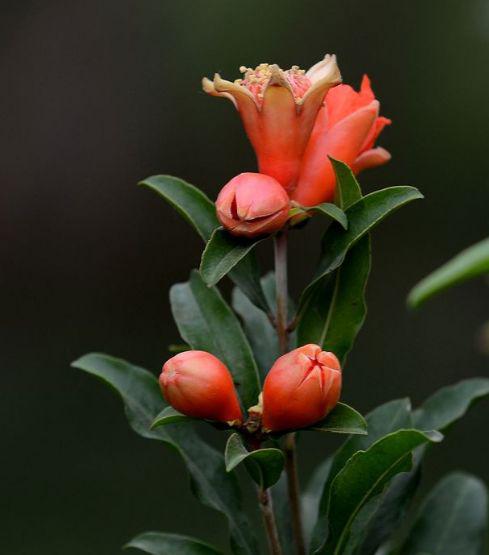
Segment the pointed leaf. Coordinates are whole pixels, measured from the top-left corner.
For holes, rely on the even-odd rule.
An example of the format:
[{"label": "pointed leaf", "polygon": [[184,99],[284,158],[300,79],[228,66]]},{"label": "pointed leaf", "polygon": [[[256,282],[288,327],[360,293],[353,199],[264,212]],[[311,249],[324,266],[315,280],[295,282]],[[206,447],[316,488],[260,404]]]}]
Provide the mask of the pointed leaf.
[{"label": "pointed leaf", "polygon": [[215,205],[201,190],[187,182],[179,178],[167,175],[156,175],[147,178],[138,184],[150,188],[161,196],[182,215],[184,219],[188,221],[205,241],[208,241],[213,232],[219,225],[215,211]]},{"label": "pointed leaf", "polygon": [[257,404],[261,386],[258,372],[249,343],[236,317],[219,292],[216,288],[208,288],[197,271],[193,271],[188,282],[174,285],[170,291],[170,297],[172,312],[182,338],[194,349],[210,352],[220,359],[228,368],[232,374],[245,409]]},{"label": "pointed leaf", "polygon": [[201,261],[200,270],[203,279],[208,286],[214,286],[238,264],[264,237],[250,239],[238,237],[234,237],[225,230],[219,228],[214,231],[203,252]]},{"label": "pointed leaf", "polygon": [[224,460],[221,454],[200,439],[191,427],[185,424],[176,424],[151,430],[150,426],[155,417],[165,406],[156,377],[148,371],[122,360],[101,354],[93,353],[83,356],[71,365],[99,378],[113,388],[122,398],[129,423],[135,432],[146,438],[164,441],[176,449],[184,461],[192,480],[193,490],[202,503],[224,514],[228,521],[233,542],[239,555],[256,555],[257,548],[248,522],[243,512],[240,492],[235,478],[225,472]]},{"label": "pointed leaf", "polygon": [[154,429],[160,426],[182,422],[192,422],[194,419],[187,416],[179,412],[172,407],[171,406],[167,406],[156,416],[151,425],[151,429]]},{"label": "pointed leaf", "polygon": [[[165,175],[155,175],[144,180],[139,184],[149,188],[157,193],[180,213],[186,221],[191,224],[205,242],[209,241],[213,232],[220,226],[216,216],[214,203],[198,188],[176,177]],[[230,277],[242,290],[256,306],[267,312],[269,309],[259,282],[259,271],[257,262],[254,256],[250,256],[251,253],[239,262],[230,273]]]},{"label": "pointed leaf", "polygon": [[417,428],[424,429],[435,429],[443,431],[452,424],[463,416],[474,402],[484,397],[489,395],[489,378],[471,378],[450,386],[444,387],[430,397],[417,409],[413,413],[414,423]]},{"label": "pointed leaf", "polygon": [[131,548],[138,549],[150,555],[219,555],[222,553],[215,548],[199,540],[189,537],[181,535],[158,532],[146,532],[137,536],[125,545],[124,548]]},{"label": "pointed leaf", "polygon": [[456,472],[444,477],[435,487],[428,496],[420,508],[405,543],[398,552],[401,555],[480,555],[483,551],[487,522],[487,489],[482,481],[468,474]]},{"label": "pointed leaf", "polygon": [[422,198],[421,192],[412,187],[401,186],[379,190],[363,197],[350,206],[346,212],[349,225],[347,232],[338,225],[334,223],[323,236],[323,250],[317,271],[314,278],[302,295],[298,313],[303,314],[304,305],[308,299],[312,288],[318,281],[338,268],[343,262],[347,253],[353,245],[391,213],[411,201]]},{"label": "pointed leaf", "polygon": [[388,402],[378,407],[366,416],[368,436],[359,435],[350,437],[334,455],[332,461],[328,475],[320,496],[318,516],[311,539],[311,548],[313,552],[322,544],[327,533],[327,524],[326,515],[328,508],[329,493],[332,482],[336,476],[356,452],[367,449],[376,441],[382,437],[394,431],[412,426],[411,412],[411,405],[409,399],[401,399]]},{"label": "pointed leaf", "polygon": [[305,210],[317,213],[331,218],[342,226],[342,228],[346,230],[348,227],[348,222],[347,217],[344,211],[340,208],[334,204],[330,203],[324,203],[317,205],[310,208],[304,208]]},{"label": "pointed leaf", "polygon": [[380,494],[394,476],[411,468],[412,462],[411,452],[417,447],[428,442],[440,442],[443,436],[437,432],[422,432],[418,430],[399,430],[380,439],[365,451],[359,451],[353,455],[332,482],[329,495],[327,516],[328,526],[328,534],[326,543],[316,552],[324,555],[341,553],[348,539],[353,521],[361,509],[376,496]]},{"label": "pointed leaf", "polygon": [[324,432],[330,432],[346,434],[354,434],[367,435],[367,423],[363,416],[357,411],[348,405],[343,403],[338,403],[334,409],[328,415],[323,421],[317,423],[309,428],[310,430]]},{"label": "pointed leaf", "polygon": [[275,484],[279,479],[283,470],[284,464],[284,457],[283,453],[280,449],[272,448],[265,448],[248,451],[243,443],[239,434],[235,433],[230,436],[226,445],[225,456],[226,471],[230,472],[244,461],[250,475],[253,479],[262,489],[266,489]]},{"label": "pointed leaf", "polygon": [[313,343],[321,345],[323,349],[334,352],[344,366],[346,356],[353,346],[354,341],[364,322],[367,310],[365,298],[365,291],[370,269],[371,258],[370,249],[370,237],[362,238],[347,254],[342,265],[330,278],[326,277],[318,281],[312,289],[297,329],[299,344]]},{"label": "pointed leaf", "polygon": [[484,275],[489,273],[489,238],[488,238],[466,249],[429,275],[416,285],[410,293],[408,299],[408,303],[411,307],[416,308],[432,297],[451,287],[479,276]]},{"label": "pointed leaf", "polygon": [[351,169],[344,163],[329,156],[331,162],[336,176],[335,201],[338,206],[343,210],[346,210],[353,204],[363,196],[359,185]]}]

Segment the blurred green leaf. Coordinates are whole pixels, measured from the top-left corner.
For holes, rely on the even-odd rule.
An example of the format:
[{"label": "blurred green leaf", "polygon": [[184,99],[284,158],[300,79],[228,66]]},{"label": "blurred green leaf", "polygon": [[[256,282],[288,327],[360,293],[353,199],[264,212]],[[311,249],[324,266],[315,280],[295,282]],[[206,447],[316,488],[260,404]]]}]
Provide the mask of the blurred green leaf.
[{"label": "blurred green leaf", "polygon": [[238,264],[264,237],[251,239],[233,236],[223,229],[215,229],[203,252],[200,267],[200,273],[205,283],[209,286],[214,286]]},{"label": "blurred green leaf", "polygon": [[417,447],[427,442],[440,442],[443,436],[437,432],[424,432],[412,430],[398,430],[378,440],[365,451],[358,451],[351,457],[343,468],[336,476],[331,484],[329,495],[326,517],[328,524],[328,533],[326,541],[315,553],[320,553],[325,555],[341,553],[348,539],[353,521],[361,509],[376,496],[380,494],[393,477],[399,473],[407,471],[411,468],[412,462],[411,452]]},{"label": "blurred green leaf", "polygon": [[73,367],[80,369],[99,378],[114,389],[122,398],[129,423],[134,431],[145,438],[160,440],[176,449],[184,461],[192,480],[193,491],[203,504],[224,514],[229,524],[233,543],[236,547],[236,553],[240,555],[256,555],[257,547],[251,529],[243,511],[240,492],[235,478],[225,472],[224,460],[221,454],[198,437],[193,428],[185,424],[176,424],[151,430],[151,425],[156,415],[160,413],[165,406],[156,377],[148,371],[122,360],[102,354],[92,353],[84,356],[72,363]]},{"label": "blurred green leaf", "polygon": [[261,387],[258,371],[249,344],[237,318],[216,288],[209,288],[203,281],[199,273],[193,270],[188,282],[174,285],[170,291],[170,297],[172,312],[181,336],[193,349],[206,351],[213,354],[226,364],[232,374],[245,409],[257,404]]},{"label": "blurred green leaf", "polygon": [[179,412],[172,407],[171,406],[167,406],[156,416],[151,425],[151,429],[154,429],[158,427],[176,423],[181,422],[192,422],[194,419],[187,416]]},{"label": "blurred green leaf", "polygon": [[284,456],[282,450],[275,448],[264,448],[248,451],[243,443],[239,434],[235,433],[228,438],[225,450],[225,462],[227,472],[230,472],[240,464],[244,462],[249,473],[253,479],[262,489],[266,489],[275,484],[279,479],[283,470],[284,464]]},{"label": "blurred green leaf", "polygon": [[341,267],[331,276],[327,276],[318,281],[312,288],[297,329],[299,345],[313,343],[321,345],[323,349],[334,352],[344,366],[346,356],[353,346],[354,341],[364,322],[367,309],[365,299],[365,291],[370,269],[371,258],[370,237],[366,235],[347,254]]},{"label": "blurred green leaf", "polygon": [[[156,175],[143,180],[140,184],[149,188],[157,193],[181,214],[185,220],[191,224],[205,242],[209,241],[213,233],[219,226],[215,211],[215,205],[201,190],[179,178],[166,175]],[[260,271],[255,257],[250,254],[241,258],[230,273],[230,277],[242,290],[256,306],[268,313],[269,309],[259,282]]]},{"label": "blurred green leaf", "polygon": [[[283,553],[283,555],[296,555],[295,543],[293,536],[293,532],[292,517],[289,503],[287,479],[284,472],[281,477],[270,489],[274,513]],[[305,519],[303,524],[306,524]]]},{"label": "blurred green leaf", "polygon": [[167,175],[157,175],[146,178],[138,184],[150,188],[161,196],[189,222],[199,234],[204,241],[208,241],[214,230],[219,226],[215,211],[215,205],[201,190],[182,179]]},{"label": "blurred green leaf", "polygon": [[488,238],[464,250],[432,273],[427,276],[412,289],[408,297],[408,305],[416,309],[428,299],[453,286],[473,278],[489,273],[489,238]]},{"label": "blurred green leaf", "polygon": [[420,508],[405,543],[395,552],[401,555],[482,555],[487,523],[487,492],[484,482],[468,474],[457,472],[448,475],[441,480],[430,493]]},{"label": "blurred green leaf", "polygon": [[171,534],[159,532],[146,532],[139,535],[134,538],[124,546],[125,549],[130,548],[138,549],[151,555],[221,555],[221,552],[215,548],[199,540],[189,537],[175,534]]},{"label": "blurred green leaf", "polygon": [[444,387],[430,397],[417,409],[413,412],[414,424],[417,428],[426,429],[435,429],[443,431],[457,420],[464,416],[467,411],[473,403],[482,398],[489,395],[489,378],[471,378],[450,386]]},{"label": "blurred green leaf", "polygon": [[334,409],[329,413],[325,419],[308,428],[310,430],[324,432],[329,432],[345,434],[353,434],[367,435],[367,423],[363,416],[357,411],[348,405],[343,403],[338,403]]},{"label": "blurred green leaf", "polygon": [[324,203],[311,207],[304,207],[304,210],[311,212],[317,213],[331,218],[335,221],[339,223],[345,230],[348,228],[348,222],[347,217],[344,211],[340,208],[334,204],[330,203]]},{"label": "blurred green leaf", "polygon": [[330,456],[320,463],[315,469],[308,481],[303,491],[301,498],[301,502],[303,513],[304,534],[307,542],[311,538],[314,526],[318,518],[321,495],[323,491],[329,475],[334,457]]},{"label": "blurred green leaf", "polygon": [[309,300],[312,289],[317,282],[338,268],[343,262],[348,251],[366,234],[386,217],[402,206],[414,200],[422,198],[421,193],[413,187],[401,186],[379,190],[363,197],[350,206],[346,211],[349,226],[347,231],[343,230],[338,224],[333,224],[324,235],[321,258],[314,279],[306,288],[301,297],[298,314],[302,315],[306,304]]},{"label": "blurred green leaf", "polygon": [[332,482],[336,476],[356,452],[367,449],[376,441],[390,433],[400,429],[412,427],[411,406],[409,399],[401,399],[388,402],[378,407],[366,416],[368,436],[358,435],[350,437],[333,456],[326,482],[318,494],[319,500],[319,508],[317,521],[314,527],[311,539],[311,548],[314,552],[323,542],[327,534],[327,523],[326,514],[328,510],[329,493]]}]

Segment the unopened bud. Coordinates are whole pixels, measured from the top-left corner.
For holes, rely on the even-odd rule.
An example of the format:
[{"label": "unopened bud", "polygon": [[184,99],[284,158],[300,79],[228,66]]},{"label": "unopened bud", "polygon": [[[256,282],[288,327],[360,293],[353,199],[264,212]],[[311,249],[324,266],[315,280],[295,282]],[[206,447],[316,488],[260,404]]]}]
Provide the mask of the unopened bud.
[{"label": "unopened bud", "polygon": [[232,377],[227,367],[217,358],[211,354],[203,351],[192,350],[178,354],[167,361],[164,365],[159,380],[164,397],[173,408],[187,416],[221,422],[226,422],[231,425],[241,423],[242,419],[242,413]]},{"label": "unopened bud", "polygon": [[288,220],[289,206],[289,198],[283,187],[272,177],[257,173],[242,173],[230,180],[220,192],[216,202],[217,217],[222,224],[230,233],[240,236],[253,237],[274,232],[280,230]]},{"label": "unopened bud", "polygon": [[334,353],[321,351],[320,346],[309,344],[294,350],[277,359],[266,377],[263,390],[263,428],[267,431],[293,430],[309,426],[321,420],[334,408],[340,397],[342,378],[340,364]]}]

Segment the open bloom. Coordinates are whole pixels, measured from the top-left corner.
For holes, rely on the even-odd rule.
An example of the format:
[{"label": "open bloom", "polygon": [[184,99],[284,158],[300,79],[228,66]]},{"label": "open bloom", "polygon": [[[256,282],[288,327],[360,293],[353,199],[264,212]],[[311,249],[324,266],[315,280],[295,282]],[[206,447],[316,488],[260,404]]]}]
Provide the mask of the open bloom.
[{"label": "open bloom", "polygon": [[256,173],[243,173],[231,179],[223,188],[216,201],[216,210],[218,218],[225,228],[232,234],[250,237],[277,231],[282,228],[288,218],[289,208],[289,197],[281,185],[272,177]]},{"label": "open bloom", "polygon": [[374,144],[383,127],[391,121],[379,116],[379,104],[372,91],[368,77],[364,77],[359,93],[347,85],[339,85],[341,78],[335,57],[327,55],[323,60],[313,66],[306,72],[295,66],[285,72],[276,65],[261,64],[254,69],[242,67],[243,78],[233,82],[225,81],[216,73],[213,81],[203,78],[203,89],[210,94],[230,99],[239,111],[247,134],[255,151],[260,172],[274,177],[286,189],[292,200],[307,206],[312,206],[332,199],[334,195],[335,177],[328,155],[345,162],[356,172],[385,163],[390,159],[389,153],[381,148],[374,148]]},{"label": "open bloom", "polygon": [[219,74],[215,74],[213,81],[203,78],[203,88],[207,93],[230,99],[238,110],[257,157],[260,172],[272,176],[291,192],[295,186],[301,163],[301,159],[312,131],[317,114],[328,89],[342,80],[334,56],[327,55],[323,60],[313,66],[306,72],[295,66],[285,71],[275,64],[261,64],[254,69],[242,67],[243,78],[232,82],[222,79]]},{"label": "open bloom", "polygon": [[164,396],[170,405],[183,414],[192,417],[236,424],[242,422],[242,413],[231,375],[228,369],[218,358],[207,352],[193,350],[180,353],[168,360],[163,366],[159,381]]},{"label": "open bloom", "polygon": [[340,364],[334,353],[321,351],[319,346],[312,344],[308,344],[279,357],[270,370],[265,380],[263,391],[263,409],[262,420],[263,428],[267,431],[291,430],[307,427],[321,420],[334,408],[340,397],[342,378]]}]

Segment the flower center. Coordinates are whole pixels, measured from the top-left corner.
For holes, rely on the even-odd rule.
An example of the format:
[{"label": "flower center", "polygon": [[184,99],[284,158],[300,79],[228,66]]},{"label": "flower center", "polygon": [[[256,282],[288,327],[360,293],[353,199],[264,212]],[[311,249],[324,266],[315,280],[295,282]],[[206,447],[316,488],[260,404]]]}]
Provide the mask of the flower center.
[{"label": "flower center", "polygon": [[[272,66],[267,63],[263,63],[254,68],[248,68],[244,66],[239,67],[244,78],[235,80],[235,84],[241,85],[250,91],[259,105],[262,103],[265,91],[272,76],[274,71],[271,67],[275,68],[278,66]],[[311,86],[311,81],[305,74],[305,70],[300,69],[298,66],[293,66],[285,71],[279,68],[282,76],[289,84],[293,93],[295,101],[300,100]]]}]

